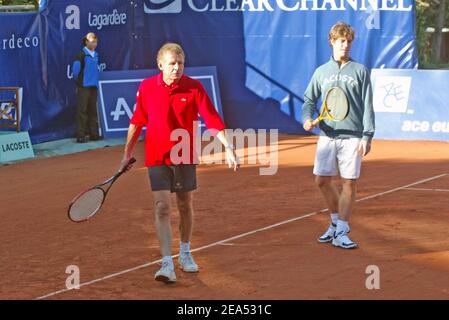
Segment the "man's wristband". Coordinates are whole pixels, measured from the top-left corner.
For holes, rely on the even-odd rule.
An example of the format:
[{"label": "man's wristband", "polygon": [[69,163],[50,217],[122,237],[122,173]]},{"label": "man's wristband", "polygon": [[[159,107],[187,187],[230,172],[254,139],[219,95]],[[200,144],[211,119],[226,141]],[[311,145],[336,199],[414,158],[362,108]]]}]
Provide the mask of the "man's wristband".
[{"label": "man's wristband", "polygon": [[368,141],[366,142],[371,143],[372,139],[372,137],[370,136],[364,135],[362,138],[363,141]]}]

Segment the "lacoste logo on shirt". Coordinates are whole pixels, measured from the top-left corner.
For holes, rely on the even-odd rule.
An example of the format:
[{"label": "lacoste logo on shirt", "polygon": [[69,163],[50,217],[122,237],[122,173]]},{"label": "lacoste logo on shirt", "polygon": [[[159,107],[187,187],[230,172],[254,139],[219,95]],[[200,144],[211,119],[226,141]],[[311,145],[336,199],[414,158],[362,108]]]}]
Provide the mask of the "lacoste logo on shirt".
[{"label": "lacoste logo on shirt", "polygon": [[346,82],[353,87],[354,87],[358,85],[358,81],[352,77],[348,75],[334,74],[329,77],[325,78],[323,82],[324,85],[328,85],[330,83],[337,82],[339,81]]},{"label": "lacoste logo on shirt", "polygon": [[181,98],[182,103],[183,102],[186,102],[188,100],[185,98]]}]

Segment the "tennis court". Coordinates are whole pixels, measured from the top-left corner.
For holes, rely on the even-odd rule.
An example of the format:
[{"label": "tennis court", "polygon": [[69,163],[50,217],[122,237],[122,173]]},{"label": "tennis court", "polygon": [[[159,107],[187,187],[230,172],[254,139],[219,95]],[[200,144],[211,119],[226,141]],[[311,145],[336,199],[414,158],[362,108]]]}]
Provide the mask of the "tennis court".
[{"label": "tennis court", "polygon": [[[374,141],[372,151],[364,161],[358,193],[358,200],[351,224],[351,237],[359,243],[360,249],[350,251],[318,243],[316,239],[328,224],[328,215],[322,212],[326,206],[313,180],[312,169],[316,146],[316,137],[281,135],[279,143],[279,168],[276,175],[260,177],[257,165],[245,165],[236,174],[223,165],[202,165],[198,168],[199,188],[195,193],[195,224],[192,246],[201,271],[197,274],[185,274],[178,270],[178,283],[169,286],[152,280],[161,256],[154,228],[152,197],[145,167],[142,141],[138,144],[136,156],[138,163],[111,190],[101,212],[89,222],[78,224],[69,221],[66,211],[71,199],[83,188],[97,183],[117,169],[122,153],[122,145],[45,159],[37,159],[0,167],[2,204],[0,242],[0,268],[2,276],[0,299],[324,299],[447,299],[449,295],[449,249],[447,209],[449,205],[448,144],[439,142]],[[75,264],[80,268],[81,289],[66,290],[66,267]],[[372,264],[380,269],[380,290],[368,290],[365,285],[366,268]],[[172,213],[175,246],[179,240],[177,212]]]}]

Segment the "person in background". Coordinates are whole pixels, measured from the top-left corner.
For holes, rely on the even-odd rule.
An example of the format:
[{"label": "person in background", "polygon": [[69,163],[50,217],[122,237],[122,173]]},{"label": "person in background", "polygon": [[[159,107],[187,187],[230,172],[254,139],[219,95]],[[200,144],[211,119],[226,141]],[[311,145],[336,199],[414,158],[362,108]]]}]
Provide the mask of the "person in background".
[{"label": "person in background", "polygon": [[73,76],[77,84],[76,93],[77,100],[76,123],[76,141],[79,143],[84,143],[90,140],[93,141],[101,140],[102,138],[99,134],[97,110],[97,96],[99,73],[98,62],[99,64],[99,58],[98,54],[95,50],[98,44],[98,39],[96,35],[90,32],[83,39],[83,49],[78,53],[72,66]]}]

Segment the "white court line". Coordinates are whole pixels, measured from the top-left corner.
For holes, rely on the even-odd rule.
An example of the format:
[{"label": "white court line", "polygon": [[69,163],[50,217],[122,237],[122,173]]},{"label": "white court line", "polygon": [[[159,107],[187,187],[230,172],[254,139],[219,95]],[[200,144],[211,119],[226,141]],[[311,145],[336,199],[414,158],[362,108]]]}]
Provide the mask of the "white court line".
[{"label": "white court line", "polygon": [[445,174],[440,174],[440,175],[425,179],[419,181],[400,187],[370,196],[369,196],[356,200],[356,202],[364,201],[391,193],[405,189],[412,187],[416,185],[424,183],[441,178],[448,175],[447,173],[443,173]]},{"label": "white court line", "polygon": [[[191,250],[191,252],[196,252],[219,245],[223,245],[227,242],[238,239],[283,225],[310,217],[320,213],[326,212],[330,209],[324,209],[317,211],[282,221],[268,226],[244,233],[222,240]],[[154,265],[162,261],[161,259],[150,262],[112,274],[86,282],[80,284],[79,288],[86,286],[109,279],[128,273]],[[447,175],[446,173],[429,178],[417,181],[413,183],[409,184],[369,196],[356,200],[356,202],[364,201],[378,197],[415,186],[416,185],[435,180]],[[76,289],[74,288],[65,288],[36,298],[35,300],[40,300],[66,292]],[[177,254],[172,257],[175,258],[179,256],[179,254]]]},{"label": "white court line", "polygon": [[443,192],[449,192],[449,189],[438,189],[422,188],[406,188],[406,190],[422,191],[426,191]]}]

